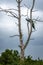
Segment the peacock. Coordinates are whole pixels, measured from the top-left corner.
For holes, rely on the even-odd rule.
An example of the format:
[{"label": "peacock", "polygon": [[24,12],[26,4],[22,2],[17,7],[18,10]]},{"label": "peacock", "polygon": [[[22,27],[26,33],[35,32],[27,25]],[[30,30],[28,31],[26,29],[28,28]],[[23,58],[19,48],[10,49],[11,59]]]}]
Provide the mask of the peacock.
[{"label": "peacock", "polygon": [[[35,25],[33,19],[32,22],[32,27],[35,31]],[[27,18],[29,19],[26,18],[26,21],[30,22],[31,19]]]}]

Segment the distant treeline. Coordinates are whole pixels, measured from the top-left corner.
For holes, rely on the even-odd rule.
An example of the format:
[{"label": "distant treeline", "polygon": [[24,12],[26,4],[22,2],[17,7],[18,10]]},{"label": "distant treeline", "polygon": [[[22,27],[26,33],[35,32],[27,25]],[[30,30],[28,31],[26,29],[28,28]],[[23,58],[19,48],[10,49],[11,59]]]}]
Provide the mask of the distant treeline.
[{"label": "distant treeline", "polygon": [[19,52],[16,50],[12,50],[6,49],[5,51],[1,53],[0,60],[0,65],[43,65],[43,60],[42,60],[38,58],[38,60],[33,60],[31,56],[26,57],[28,58],[24,57],[24,60],[21,60],[20,57]]}]

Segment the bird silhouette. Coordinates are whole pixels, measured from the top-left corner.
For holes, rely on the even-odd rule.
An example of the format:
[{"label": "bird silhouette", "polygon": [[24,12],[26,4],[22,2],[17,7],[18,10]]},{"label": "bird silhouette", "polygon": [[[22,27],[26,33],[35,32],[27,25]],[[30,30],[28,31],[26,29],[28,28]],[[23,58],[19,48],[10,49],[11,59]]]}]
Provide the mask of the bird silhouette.
[{"label": "bird silhouette", "polygon": [[32,20],[32,26],[34,30],[35,28],[35,26],[33,21]]},{"label": "bird silhouette", "polygon": [[[34,21],[32,19],[32,26],[34,30],[35,28]],[[29,19],[26,18],[26,21],[30,22],[31,19],[27,18]]]}]

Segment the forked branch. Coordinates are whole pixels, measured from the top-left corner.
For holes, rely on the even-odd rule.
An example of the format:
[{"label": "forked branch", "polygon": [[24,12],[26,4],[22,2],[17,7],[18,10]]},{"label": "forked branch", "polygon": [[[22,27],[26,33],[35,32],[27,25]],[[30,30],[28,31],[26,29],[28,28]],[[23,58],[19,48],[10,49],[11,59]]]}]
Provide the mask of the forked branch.
[{"label": "forked branch", "polygon": [[26,48],[29,42],[31,36],[32,30],[32,11],[34,7],[35,1],[36,0],[33,0],[33,2],[32,6],[30,10],[30,25],[29,34],[26,42],[24,46],[24,50]]}]

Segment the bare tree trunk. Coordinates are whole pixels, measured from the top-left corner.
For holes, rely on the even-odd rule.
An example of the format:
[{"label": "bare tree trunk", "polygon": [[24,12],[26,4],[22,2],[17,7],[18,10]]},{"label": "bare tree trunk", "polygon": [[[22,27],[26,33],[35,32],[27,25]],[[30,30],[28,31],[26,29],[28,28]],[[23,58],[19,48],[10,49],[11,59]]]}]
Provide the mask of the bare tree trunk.
[{"label": "bare tree trunk", "polygon": [[19,46],[21,50],[20,58],[23,59],[24,59],[24,51],[23,47],[24,47],[22,36],[21,25],[21,13],[20,6],[21,2],[22,1],[18,0],[18,12],[19,20],[18,18],[19,28],[19,32],[20,38],[19,36],[20,42],[20,46]]}]

